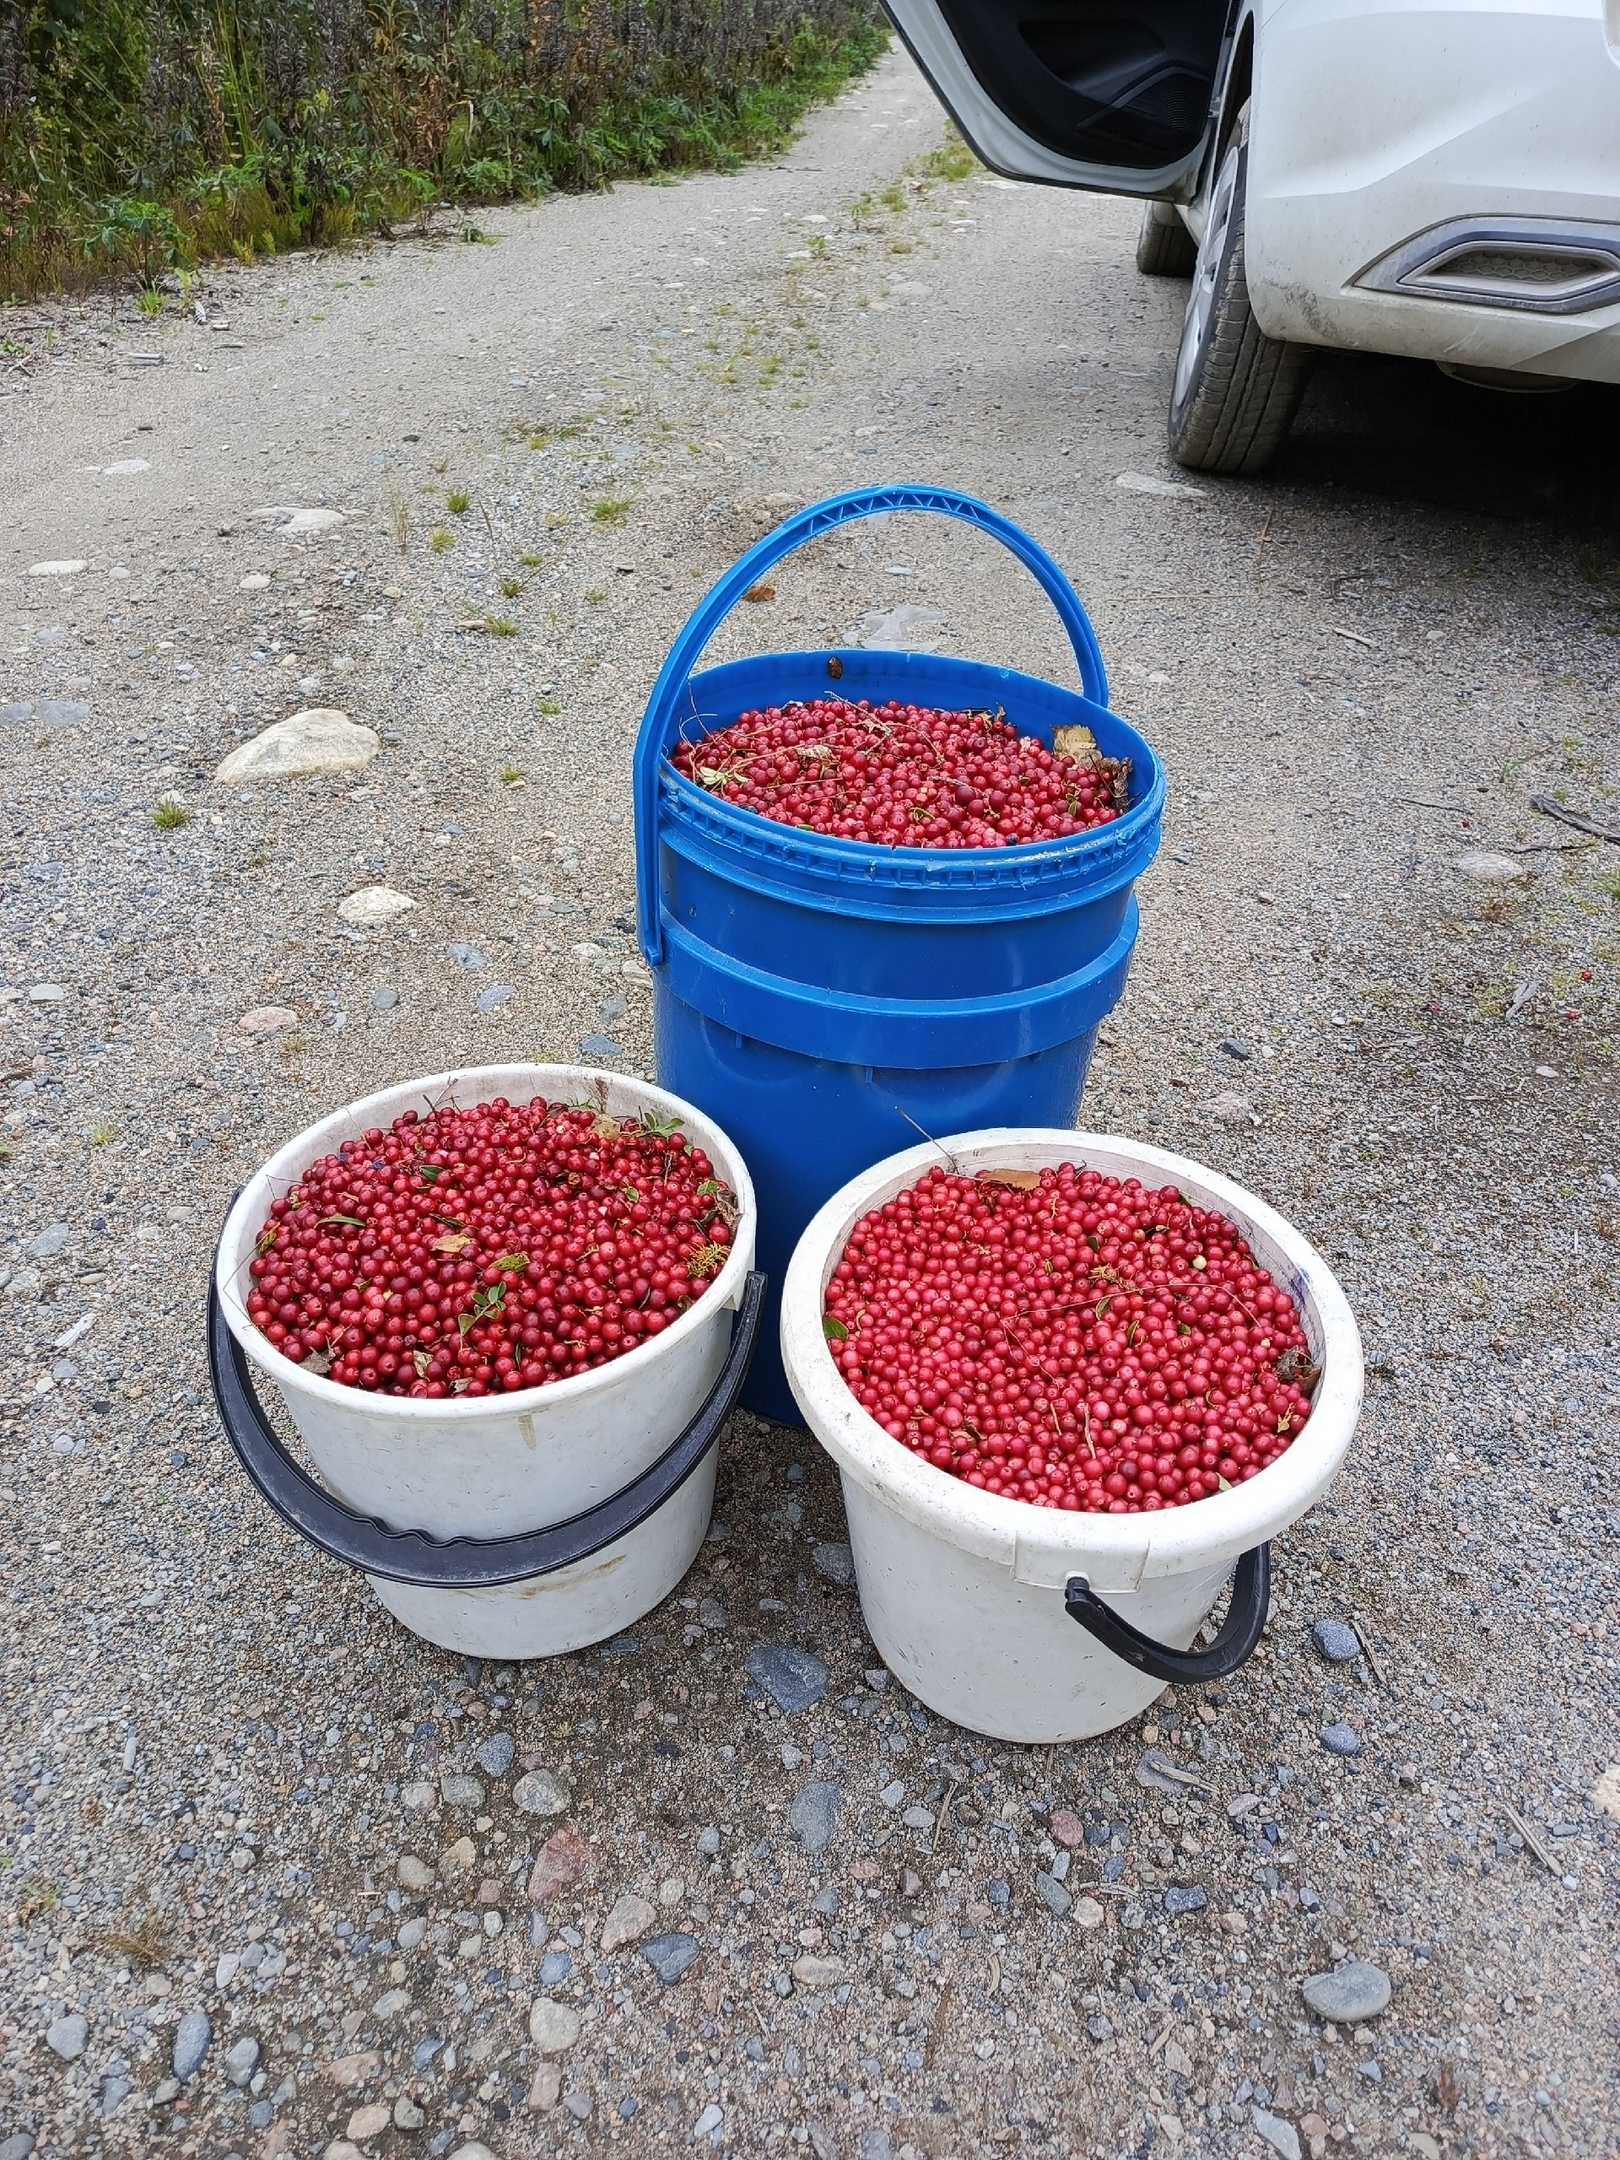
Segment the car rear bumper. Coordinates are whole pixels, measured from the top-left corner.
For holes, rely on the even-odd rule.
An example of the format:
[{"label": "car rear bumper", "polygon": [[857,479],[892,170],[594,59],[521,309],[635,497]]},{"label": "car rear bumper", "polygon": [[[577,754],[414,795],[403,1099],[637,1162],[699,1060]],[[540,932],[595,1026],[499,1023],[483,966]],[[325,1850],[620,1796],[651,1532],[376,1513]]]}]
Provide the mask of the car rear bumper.
[{"label": "car rear bumper", "polygon": [[[1601,0],[1462,0],[1394,1],[1375,13],[1364,0],[1282,0],[1264,14],[1257,43],[1247,191],[1246,270],[1258,324],[1277,339],[1403,354],[1466,366],[1620,383],[1620,293],[1597,272],[1606,234],[1620,251],[1620,50],[1620,8],[1606,30]],[[1426,275],[1422,264],[1455,243],[1462,275]],[[1590,275],[1574,268],[1581,239],[1591,244]],[[1560,289],[1552,265],[1560,250],[1572,273]]]}]

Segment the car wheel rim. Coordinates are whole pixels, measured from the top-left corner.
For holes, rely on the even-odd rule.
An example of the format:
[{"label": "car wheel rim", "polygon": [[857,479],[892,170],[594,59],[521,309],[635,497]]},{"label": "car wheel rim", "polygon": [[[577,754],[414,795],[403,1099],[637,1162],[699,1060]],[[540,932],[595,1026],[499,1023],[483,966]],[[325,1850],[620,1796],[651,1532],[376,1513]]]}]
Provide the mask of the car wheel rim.
[{"label": "car wheel rim", "polygon": [[1241,142],[1233,144],[1222,164],[1211,201],[1209,217],[1197,257],[1178,352],[1174,386],[1175,403],[1181,404],[1188,396],[1213,317],[1216,287],[1225,257],[1235,201],[1242,150]]}]

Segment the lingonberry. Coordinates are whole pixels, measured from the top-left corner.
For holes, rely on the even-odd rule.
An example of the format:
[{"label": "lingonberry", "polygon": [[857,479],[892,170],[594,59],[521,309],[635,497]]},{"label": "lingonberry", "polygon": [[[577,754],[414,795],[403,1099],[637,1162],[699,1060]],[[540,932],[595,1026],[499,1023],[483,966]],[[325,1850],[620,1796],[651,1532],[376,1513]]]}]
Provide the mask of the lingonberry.
[{"label": "lingonberry", "polygon": [[826,1288],[823,1323],[832,1355],[855,1398],[893,1439],[936,1468],[991,1493],[1059,1510],[1127,1513],[1181,1506],[1252,1478],[1280,1456],[1306,1424],[1316,1373],[1292,1297],[1273,1281],[1229,1219],[1188,1203],[1180,1192],[1068,1164],[1038,1172],[990,1170],[971,1178],[938,1168],[855,1223]]},{"label": "lingonberry", "polygon": [[519,1106],[499,1097],[487,1105],[403,1114],[387,1132],[375,1127],[309,1166],[290,1192],[273,1203],[249,1265],[248,1314],[276,1349],[335,1382],[381,1393],[434,1399],[517,1391],[588,1371],[655,1337],[707,1290],[728,1256],[737,1214],[734,1197],[703,1150],[656,1116],[625,1120],[539,1098]]},{"label": "lingonberry", "polygon": [[888,847],[967,849],[998,847],[1069,837],[1114,820],[1129,800],[1130,761],[1103,758],[1085,728],[1059,730],[1052,751],[991,713],[819,700],[745,713],[733,724],[676,747],[671,760],[684,775],[739,808],[823,834]]}]

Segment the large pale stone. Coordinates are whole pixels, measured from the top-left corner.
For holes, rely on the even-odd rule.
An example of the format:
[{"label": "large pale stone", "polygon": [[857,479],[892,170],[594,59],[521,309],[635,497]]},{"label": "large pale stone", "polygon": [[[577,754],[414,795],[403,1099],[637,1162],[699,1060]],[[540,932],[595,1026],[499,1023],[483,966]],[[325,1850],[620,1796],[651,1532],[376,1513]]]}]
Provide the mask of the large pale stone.
[{"label": "large pale stone", "polygon": [[328,507],[282,506],[266,506],[251,513],[255,519],[271,522],[282,537],[301,537],[333,530],[346,521],[344,513]]},{"label": "large pale stone", "polygon": [[374,730],[354,722],[339,708],[308,708],[270,726],[228,755],[215,774],[217,784],[241,786],[264,780],[350,772],[362,769],[377,753],[381,741]]},{"label": "large pale stone", "polygon": [[574,2009],[549,1997],[541,1996],[532,2005],[530,2020],[531,2040],[541,2055],[553,2055],[563,2053],[577,2041],[581,2027],[580,2017]]},{"label": "large pale stone", "polygon": [[627,1892],[618,1899],[604,1922],[600,1948],[606,1953],[640,1940],[656,1922],[657,1914],[655,1906],[643,1896]]}]

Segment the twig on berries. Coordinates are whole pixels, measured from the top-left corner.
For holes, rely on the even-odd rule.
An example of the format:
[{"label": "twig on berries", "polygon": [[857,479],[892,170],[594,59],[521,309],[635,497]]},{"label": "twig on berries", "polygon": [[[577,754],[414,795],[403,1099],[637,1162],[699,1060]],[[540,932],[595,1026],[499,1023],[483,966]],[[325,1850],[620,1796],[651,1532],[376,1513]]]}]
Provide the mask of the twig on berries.
[{"label": "twig on berries", "polygon": [[961,1168],[956,1157],[949,1151],[915,1119],[896,1103],[894,1107],[898,1114],[940,1152],[951,1175],[962,1175]]}]

